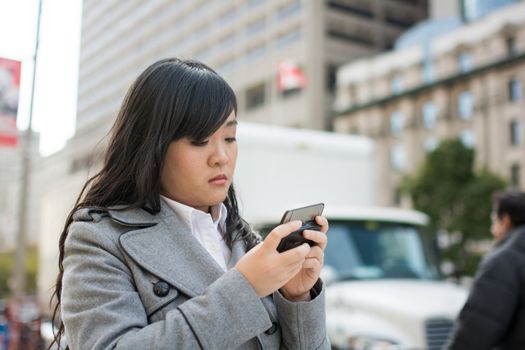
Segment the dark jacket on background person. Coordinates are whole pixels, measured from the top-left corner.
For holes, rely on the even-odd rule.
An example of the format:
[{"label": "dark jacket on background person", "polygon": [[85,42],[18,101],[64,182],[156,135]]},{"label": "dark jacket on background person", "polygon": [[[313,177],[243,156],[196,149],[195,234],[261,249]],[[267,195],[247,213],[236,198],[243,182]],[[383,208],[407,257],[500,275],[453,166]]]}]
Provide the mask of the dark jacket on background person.
[{"label": "dark jacket on background person", "polygon": [[512,229],[508,234],[487,257],[482,263],[474,281],[471,292],[465,305],[461,311],[450,341],[447,348],[452,350],[515,349],[525,349],[525,224]]}]

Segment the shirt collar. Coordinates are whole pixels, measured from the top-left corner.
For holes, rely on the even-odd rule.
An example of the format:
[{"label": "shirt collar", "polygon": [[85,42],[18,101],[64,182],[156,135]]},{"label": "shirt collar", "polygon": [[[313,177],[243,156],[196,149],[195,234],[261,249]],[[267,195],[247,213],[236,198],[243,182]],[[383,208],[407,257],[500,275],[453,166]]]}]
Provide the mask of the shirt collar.
[{"label": "shirt collar", "polygon": [[161,195],[161,197],[175,213],[193,232],[194,228],[194,222],[199,221],[212,220],[213,223],[218,226],[221,232],[225,232],[225,224],[227,216],[227,210],[226,206],[222,203],[211,207],[210,211],[215,214],[218,210],[219,215],[217,220],[213,221],[211,213],[206,213],[176,201],[167,197]]}]

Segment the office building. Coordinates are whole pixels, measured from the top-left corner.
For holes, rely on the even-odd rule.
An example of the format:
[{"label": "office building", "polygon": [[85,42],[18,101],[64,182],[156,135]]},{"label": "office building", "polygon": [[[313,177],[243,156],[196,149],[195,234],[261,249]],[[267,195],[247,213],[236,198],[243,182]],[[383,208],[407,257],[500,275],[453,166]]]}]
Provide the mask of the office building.
[{"label": "office building", "polygon": [[403,205],[399,192],[400,181],[405,174],[414,173],[428,152],[436,148],[440,141],[448,138],[459,137],[465,145],[475,149],[477,169],[485,167],[506,179],[512,187],[525,189],[525,141],[524,137],[525,107],[524,89],[525,77],[525,2],[519,2],[493,12],[476,21],[463,25],[454,20],[444,19],[439,23],[431,23],[416,29],[426,34],[422,36],[410,32],[400,41],[407,40],[397,50],[368,59],[351,63],[341,68],[337,76],[336,111],[333,121],[335,130],[339,132],[362,134],[373,137],[377,142],[380,167],[378,171],[381,177],[378,203],[388,205]]},{"label": "office building", "polygon": [[[106,131],[114,119],[124,93],[134,78],[148,65],[157,59],[173,56],[199,59],[218,71],[232,85],[239,99],[240,117],[245,120],[308,128],[322,129],[327,126],[326,117],[331,107],[335,71],[338,66],[349,61],[388,49],[400,34],[427,16],[427,0],[390,0],[386,1],[338,0],[315,1],[309,0],[266,0],[194,1],[102,1],[85,0],[83,6],[83,16],[79,79],[77,133],[89,132],[94,128]],[[283,74],[283,62],[297,66],[307,79],[304,86],[278,86],[278,74]]]}]

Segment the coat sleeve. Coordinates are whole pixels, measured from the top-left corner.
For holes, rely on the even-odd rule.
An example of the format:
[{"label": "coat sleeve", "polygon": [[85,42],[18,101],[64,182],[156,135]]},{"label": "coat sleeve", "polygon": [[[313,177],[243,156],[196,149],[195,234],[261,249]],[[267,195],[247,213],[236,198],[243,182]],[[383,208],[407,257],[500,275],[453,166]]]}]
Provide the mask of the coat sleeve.
[{"label": "coat sleeve", "polygon": [[204,294],[188,300],[167,313],[165,320],[149,324],[140,296],[135,287],[132,275],[119,249],[117,241],[95,229],[96,224],[77,222],[71,225],[65,248],[61,314],[66,329],[66,340],[72,350],[79,349],[199,349],[233,349],[262,333],[272,325],[270,318],[262,303],[249,283],[236,269],[230,270],[208,287]]},{"label": "coat sleeve", "polygon": [[514,251],[500,251],[482,264],[473,284],[471,291],[466,303],[460,313],[451,338],[447,348],[452,350],[469,349],[491,349],[502,343],[513,317],[519,298],[519,279],[513,257]]},{"label": "coat sleeve", "polygon": [[324,286],[320,278],[310,292],[313,300],[306,302],[292,302],[288,300],[277,290],[273,295],[282,329],[282,346],[286,349],[330,349],[330,344],[326,332],[325,301],[325,297]]}]

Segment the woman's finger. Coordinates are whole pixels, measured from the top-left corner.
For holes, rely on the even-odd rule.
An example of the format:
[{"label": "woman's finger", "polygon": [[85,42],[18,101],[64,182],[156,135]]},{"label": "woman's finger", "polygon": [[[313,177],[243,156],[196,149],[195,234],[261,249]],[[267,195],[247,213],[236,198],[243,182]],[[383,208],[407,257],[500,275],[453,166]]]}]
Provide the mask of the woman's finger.
[{"label": "woman's finger", "polygon": [[282,263],[286,265],[292,264],[304,259],[310,252],[311,248],[307,243],[304,243],[296,247],[283,252],[279,254],[279,259],[282,259]]},{"label": "woman's finger", "polygon": [[326,234],[319,231],[310,230],[306,230],[304,231],[303,232],[303,237],[312,241],[313,241],[324,250],[327,244],[327,238]]},{"label": "woman's finger", "polygon": [[315,220],[317,224],[321,225],[321,232],[325,233],[326,234],[329,228],[329,224],[327,219],[325,217],[321,216],[316,216]]},{"label": "woman's finger", "polygon": [[296,220],[278,226],[273,229],[268,235],[264,241],[265,246],[272,250],[276,250],[279,244],[283,238],[292,232],[299,229],[302,225],[302,221]]},{"label": "woman's finger", "polygon": [[307,258],[302,265],[302,268],[305,269],[313,269],[320,270],[322,266],[322,263],[316,258]]},{"label": "woman's finger", "polygon": [[324,258],[324,253],[321,247],[317,246],[312,246],[314,247],[311,247],[310,251],[306,257],[305,257],[306,259],[311,258],[315,258],[323,262]]}]

